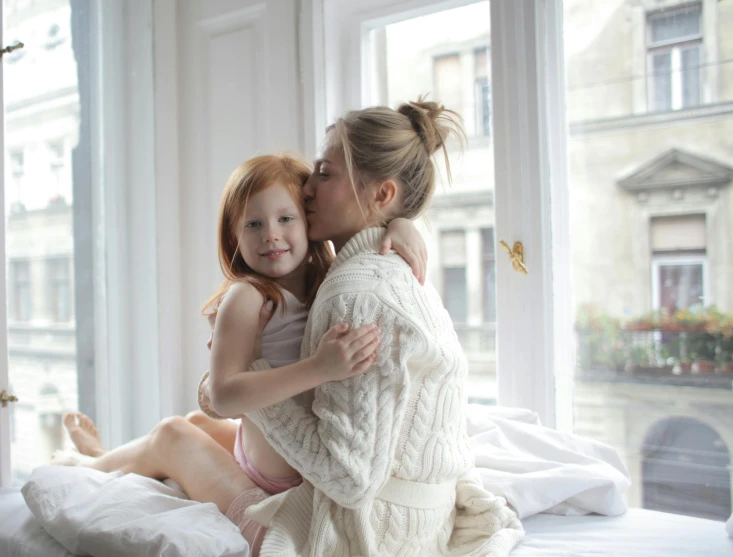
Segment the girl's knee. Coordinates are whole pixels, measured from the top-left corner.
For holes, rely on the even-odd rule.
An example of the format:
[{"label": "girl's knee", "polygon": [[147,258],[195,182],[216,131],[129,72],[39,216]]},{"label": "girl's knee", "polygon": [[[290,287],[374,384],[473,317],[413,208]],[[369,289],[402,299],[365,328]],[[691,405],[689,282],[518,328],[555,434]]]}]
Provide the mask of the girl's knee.
[{"label": "girl's knee", "polygon": [[195,428],[186,418],[179,416],[174,416],[163,419],[153,430],[150,436],[150,441],[156,449],[164,449],[173,445],[190,435],[191,428]]},{"label": "girl's knee", "polygon": [[191,412],[190,412],[185,416],[185,420],[194,425],[200,428],[202,428],[211,421],[214,421],[210,418],[200,410],[196,410]]}]

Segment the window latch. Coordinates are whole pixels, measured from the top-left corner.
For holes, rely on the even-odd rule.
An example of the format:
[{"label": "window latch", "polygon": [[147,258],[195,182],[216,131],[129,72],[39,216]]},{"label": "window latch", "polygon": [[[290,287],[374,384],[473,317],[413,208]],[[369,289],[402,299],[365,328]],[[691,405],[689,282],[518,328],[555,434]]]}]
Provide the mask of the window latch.
[{"label": "window latch", "polygon": [[524,274],[528,274],[528,270],[524,262],[524,248],[522,243],[518,241],[513,244],[515,245],[511,249],[505,241],[501,239],[500,244],[507,252],[515,270]]},{"label": "window latch", "polygon": [[4,47],[0,52],[0,61],[5,54],[9,54],[15,50],[20,49],[24,47],[24,43],[20,42],[17,42],[16,44]]},{"label": "window latch", "polygon": [[17,397],[6,392],[6,390],[2,390],[0,393],[0,404],[3,408],[7,407],[8,403],[19,402]]}]

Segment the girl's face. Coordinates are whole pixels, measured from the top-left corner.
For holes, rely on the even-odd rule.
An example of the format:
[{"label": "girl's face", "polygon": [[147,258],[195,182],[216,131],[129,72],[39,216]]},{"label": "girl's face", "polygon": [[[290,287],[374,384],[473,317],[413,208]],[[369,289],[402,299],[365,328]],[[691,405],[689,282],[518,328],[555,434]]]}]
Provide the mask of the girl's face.
[{"label": "girl's face", "polygon": [[334,131],[328,131],[314,166],[314,170],[304,187],[306,217],[309,225],[308,236],[311,241],[332,241],[337,252],[356,234],[368,226],[368,206],[362,202],[366,218],[359,206],[354,189],[350,181],[343,152],[336,139]]},{"label": "girl's face", "polygon": [[307,226],[302,208],[293,200],[286,187],[278,182],[249,197],[245,214],[240,218],[238,237],[240,251],[247,265],[258,273],[271,278],[282,278],[298,270],[306,258],[308,249]]}]

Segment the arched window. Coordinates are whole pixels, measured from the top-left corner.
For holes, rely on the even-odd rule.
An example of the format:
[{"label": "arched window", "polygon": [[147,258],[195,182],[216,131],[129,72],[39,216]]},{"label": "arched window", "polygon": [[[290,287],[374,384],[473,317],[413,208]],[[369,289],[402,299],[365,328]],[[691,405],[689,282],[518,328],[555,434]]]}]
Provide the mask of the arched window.
[{"label": "arched window", "polygon": [[724,521],[731,515],[731,485],[729,467],[731,463],[728,448],[717,432],[708,426],[694,419],[675,417],[660,421],[649,430],[642,447],[643,465],[643,507],[649,509]]}]

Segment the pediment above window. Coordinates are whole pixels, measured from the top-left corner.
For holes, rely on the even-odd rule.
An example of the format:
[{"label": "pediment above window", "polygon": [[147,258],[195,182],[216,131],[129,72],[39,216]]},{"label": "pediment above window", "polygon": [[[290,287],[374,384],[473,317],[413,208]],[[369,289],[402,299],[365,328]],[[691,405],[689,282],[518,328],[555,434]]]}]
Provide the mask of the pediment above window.
[{"label": "pediment above window", "polygon": [[716,161],[676,149],[672,149],[644,164],[628,176],[618,181],[619,186],[633,193],[667,189],[673,190],[683,188],[718,188],[728,185],[733,179],[733,168],[720,162]]}]

